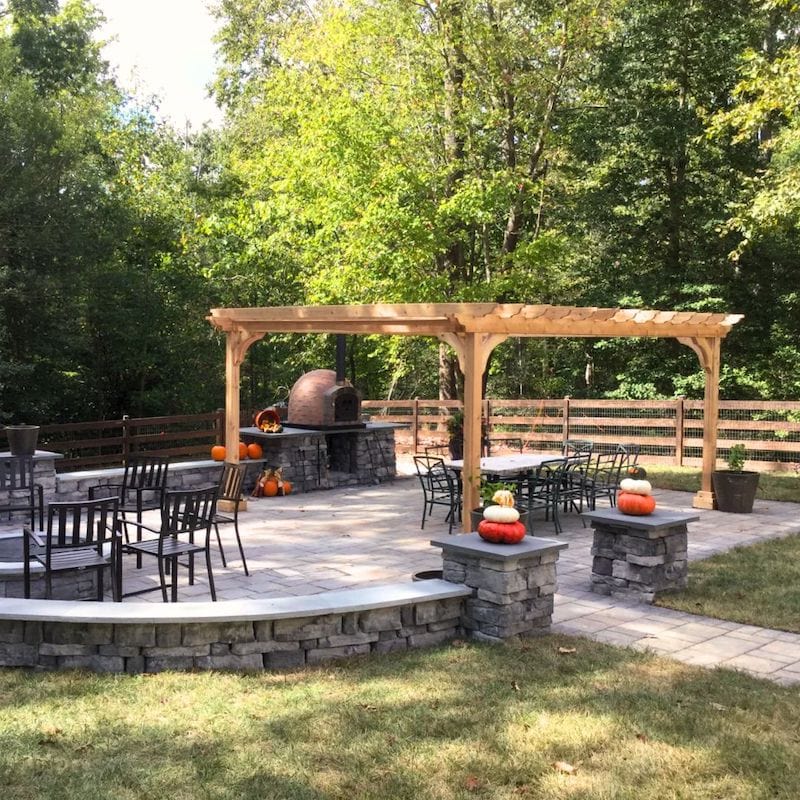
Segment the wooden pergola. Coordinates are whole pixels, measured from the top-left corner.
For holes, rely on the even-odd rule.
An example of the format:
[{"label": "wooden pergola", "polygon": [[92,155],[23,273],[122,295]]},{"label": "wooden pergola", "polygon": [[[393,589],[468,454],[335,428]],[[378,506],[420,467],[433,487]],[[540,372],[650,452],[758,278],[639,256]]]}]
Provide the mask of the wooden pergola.
[{"label": "wooden pergola", "polygon": [[240,423],[240,368],[249,347],[269,333],[375,334],[437,337],[455,349],[464,378],[464,508],[477,507],[480,477],[480,460],[482,377],[493,349],[510,337],[580,337],[603,338],[630,337],[673,338],[695,351],[705,374],[703,457],[702,483],[692,505],[699,508],[713,508],[711,476],[716,460],[719,377],[721,341],[743,315],[732,314],[540,305],[481,303],[439,303],[431,304],[385,304],[334,306],[307,306],[212,309],[208,321],[226,334],[226,447],[230,460],[237,460]]}]

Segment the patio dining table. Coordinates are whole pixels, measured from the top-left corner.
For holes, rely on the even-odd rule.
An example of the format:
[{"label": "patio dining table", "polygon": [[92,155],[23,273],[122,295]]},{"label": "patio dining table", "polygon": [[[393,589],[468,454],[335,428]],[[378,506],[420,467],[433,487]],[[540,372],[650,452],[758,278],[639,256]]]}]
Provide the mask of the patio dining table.
[{"label": "patio dining table", "polygon": [[[500,456],[489,456],[480,458],[480,467],[481,473],[502,476],[512,476],[535,469],[545,462],[560,458],[558,454],[512,454]],[[445,466],[459,473],[463,470],[463,459],[456,460],[445,460]]]}]

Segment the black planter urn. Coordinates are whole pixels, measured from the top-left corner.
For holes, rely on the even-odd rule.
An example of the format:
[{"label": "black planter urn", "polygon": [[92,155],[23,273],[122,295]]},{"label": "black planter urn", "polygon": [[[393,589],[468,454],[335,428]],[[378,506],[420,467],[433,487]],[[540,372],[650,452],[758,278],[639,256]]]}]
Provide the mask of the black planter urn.
[{"label": "black planter urn", "polygon": [[717,510],[732,513],[752,513],[759,480],[759,473],[752,471],[717,471],[712,473],[712,483]]},{"label": "black planter urn", "polygon": [[37,445],[40,426],[34,425],[9,425],[4,428],[7,437],[10,451],[12,456],[27,456],[34,455]]}]

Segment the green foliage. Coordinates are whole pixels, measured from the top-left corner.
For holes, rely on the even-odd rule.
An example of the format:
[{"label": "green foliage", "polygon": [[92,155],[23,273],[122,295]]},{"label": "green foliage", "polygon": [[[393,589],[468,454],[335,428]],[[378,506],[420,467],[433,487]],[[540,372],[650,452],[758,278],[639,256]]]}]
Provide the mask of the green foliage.
[{"label": "green foliage", "polygon": [[729,470],[737,472],[741,472],[743,469],[746,457],[746,446],[741,443],[730,446],[728,453],[727,460]]}]

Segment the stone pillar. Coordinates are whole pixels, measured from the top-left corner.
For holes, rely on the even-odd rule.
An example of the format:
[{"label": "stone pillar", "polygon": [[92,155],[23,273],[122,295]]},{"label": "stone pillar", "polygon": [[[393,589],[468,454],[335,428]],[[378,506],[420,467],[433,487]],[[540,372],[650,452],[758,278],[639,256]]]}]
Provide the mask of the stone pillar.
[{"label": "stone pillar", "polygon": [[687,523],[700,519],[697,514],[657,510],[650,515],[640,516],[626,515],[614,508],[585,512],[582,516],[590,520],[594,531],[591,590],[598,594],[627,597],[651,604],[657,591],[685,588],[688,580]]},{"label": "stone pillar", "polygon": [[465,600],[462,627],[472,638],[496,642],[517,635],[527,636],[547,632],[551,622],[556,581],[556,564],[560,550],[567,547],[566,543],[534,537],[527,537],[519,544],[503,545],[486,542],[475,532],[432,540],[431,544],[442,548],[443,566],[443,578],[453,583],[465,584],[473,589],[473,595]]}]

